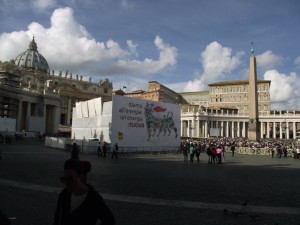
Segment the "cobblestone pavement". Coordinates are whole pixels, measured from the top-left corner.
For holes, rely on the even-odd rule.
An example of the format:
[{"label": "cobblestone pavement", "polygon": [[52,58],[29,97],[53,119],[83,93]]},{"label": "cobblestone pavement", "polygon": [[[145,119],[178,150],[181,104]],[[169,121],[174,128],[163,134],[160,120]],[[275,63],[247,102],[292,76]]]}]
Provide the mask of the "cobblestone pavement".
[{"label": "cobblestone pavement", "polygon": [[[97,159],[96,152],[92,154],[81,154],[80,159],[91,161],[92,171],[89,175],[88,180],[103,196],[114,213],[118,224],[123,225],[144,225],[163,224],[167,225],[222,224],[228,225],[241,224],[269,225],[282,224],[300,225],[300,193],[299,189],[300,181],[299,176],[300,160],[289,158],[273,159],[269,156],[245,155],[237,155],[232,158],[230,154],[226,154],[226,162],[221,165],[214,165],[208,164],[206,155],[202,153],[200,163],[184,163],[181,155],[175,154],[132,154],[120,155],[119,160],[103,159]],[[62,175],[63,162],[70,157],[69,152],[44,147],[42,143],[34,140],[26,140],[9,145],[0,145],[2,156],[0,163],[0,209],[10,217],[17,217],[12,221],[12,225],[27,225],[52,224],[58,192],[63,188],[58,178]],[[241,205],[245,200],[249,202],[244,212]]]}]

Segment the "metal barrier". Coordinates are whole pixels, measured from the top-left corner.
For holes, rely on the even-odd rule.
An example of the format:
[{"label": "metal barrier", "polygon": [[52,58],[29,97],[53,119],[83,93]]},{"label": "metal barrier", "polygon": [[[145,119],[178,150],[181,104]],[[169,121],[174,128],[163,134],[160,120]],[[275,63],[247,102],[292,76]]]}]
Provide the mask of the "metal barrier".
[{"label": "metal barrier", "polygon": [[[259,148],[243,147],[236,147],[236,148],[235,152],[241,154],[258,155],[270,155],[272,154],[271,149],[267,148]],[[293,157],[294,155],[294,153],[292,149],[287,149],[287,156],[289,156]],[[229,149],[226,151],[230,151]],[[276,156],[276,151],[275,154]]]}]

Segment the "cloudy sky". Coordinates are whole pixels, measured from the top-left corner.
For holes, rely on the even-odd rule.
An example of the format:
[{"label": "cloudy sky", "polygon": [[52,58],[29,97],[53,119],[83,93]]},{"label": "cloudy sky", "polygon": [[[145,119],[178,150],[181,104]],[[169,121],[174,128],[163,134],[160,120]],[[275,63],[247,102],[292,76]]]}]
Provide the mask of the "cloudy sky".
[{"label": "cloudy sky", "polygon": [[113,82],[114,90],[126,86],[126,92],[140,89],[146,90],[148,81],[155,80],[178,92],[208,90],[207,84],[227,80],[248,79],[249,57],[253,42],[258,65],[258,79],[271,80],[271,95],[272,109],[300,109],[300,49],[299,45],[300,27],[300,0],[294,0],[180,0],[42,0],[0,0],[0,60],[5,61],[13,59],[20,53],[26,50],[34,35],[38,46],[38,50],[47,60],[51,70],[63,72],[67,70],[75,74],[83,75],[87,80],[90,75],[95,83],[100,79],[108,78]]}]

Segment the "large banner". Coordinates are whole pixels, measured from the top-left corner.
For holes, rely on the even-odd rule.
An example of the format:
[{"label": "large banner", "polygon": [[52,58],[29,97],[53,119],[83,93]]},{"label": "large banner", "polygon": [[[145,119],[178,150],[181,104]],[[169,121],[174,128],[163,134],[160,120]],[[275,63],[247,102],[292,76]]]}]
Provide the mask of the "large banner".
[{"label": "large banner", "polygon": [[175,104],[166,103],[132,98],[115,95],[113,97],[111,133],[111,143],[113,144],[118,143],[119,146],[127,147],[158,146],[180,146],[180,106]]}]

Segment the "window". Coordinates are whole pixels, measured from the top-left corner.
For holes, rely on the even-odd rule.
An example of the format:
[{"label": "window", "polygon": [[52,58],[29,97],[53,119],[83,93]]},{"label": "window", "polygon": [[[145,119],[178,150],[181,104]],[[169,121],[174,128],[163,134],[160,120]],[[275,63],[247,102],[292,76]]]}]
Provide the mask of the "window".
[{"label": "window", "polygon": [[108,89],[106,88],[104,88],[104,93],[107,94],[108,93]]}]

